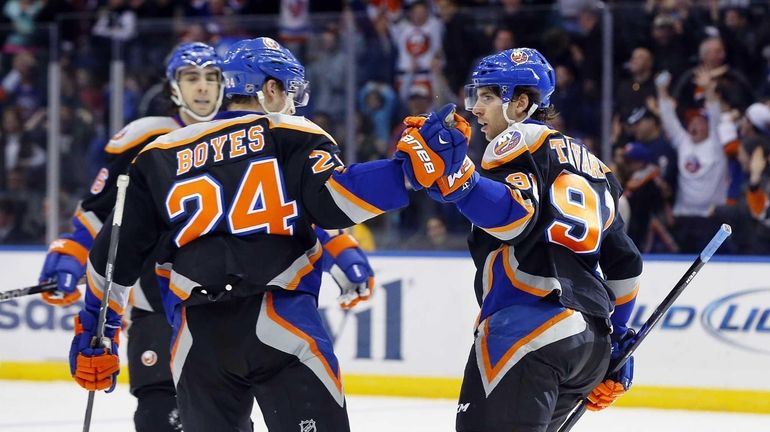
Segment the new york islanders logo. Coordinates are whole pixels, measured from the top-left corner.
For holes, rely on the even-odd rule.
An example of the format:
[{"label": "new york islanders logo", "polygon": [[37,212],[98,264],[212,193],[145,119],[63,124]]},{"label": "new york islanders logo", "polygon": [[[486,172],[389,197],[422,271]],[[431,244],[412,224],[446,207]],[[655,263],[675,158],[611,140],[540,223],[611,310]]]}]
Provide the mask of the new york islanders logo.
[{"label": "new york islanders logo", "polygon": [[511,61],[518,65],[518,64],[522,64],[528,60],[528,55],[525,51],[519,50],[513,50],[511,54]]},{"label": "new york islanders logo", "polygon": [[273,49],[277,50],[280,49],[280,45],[274,40],[270,38],[265,37],[264,39],[263,37],[263,42],[266,48]]},{"label": "new york islanders logo", "polygon": [[502,156],[511,151],[517,147],[521,140],[521,133],[518,131],[511,131],[506,134],[499,139],[495,145],[494,150],[495,155]]}]

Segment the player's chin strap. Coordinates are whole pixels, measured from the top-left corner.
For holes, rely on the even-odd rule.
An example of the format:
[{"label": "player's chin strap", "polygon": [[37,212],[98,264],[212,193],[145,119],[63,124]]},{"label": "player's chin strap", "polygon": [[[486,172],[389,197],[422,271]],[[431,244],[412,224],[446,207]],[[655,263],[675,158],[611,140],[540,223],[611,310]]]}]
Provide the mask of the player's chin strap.
[{"label": "player's chin strap", "polygon": [[173,90],[172,92],[171,99],[180,109],[195,120],[200,122],[212,120],[218,112],[222,104],[224,93],[224,84],[220,84],[219,88],[219,92],[216,104],[214,108],[210,114],[203,116],[196,113],[188,106],[181,96],[181,90],[177,82],[173,80],[170,84]]},{"label": "player's chin strap", "polygon": [[502,104],[502,110],[503,116],[509,126],[512,126],[513,124],[522,122],[530,118],[539,107],[539,105],[535,103],[532,104],[527,113],[525,117],[519,121],[512,120],[508,117],[507,112],[510,102],[506,102]]},{"label": "player's chin strap", "polygon": [[294,104],[294,100],[291,94],[287,94],[286,100],[285,100],[283,108],[277,112],[273,112],[269,111],[265,103],[265,99],[263,91],[259,90],[256,94],[263,111],[267,114],[272,114],[276,113],[293,115],[296,110]]}]

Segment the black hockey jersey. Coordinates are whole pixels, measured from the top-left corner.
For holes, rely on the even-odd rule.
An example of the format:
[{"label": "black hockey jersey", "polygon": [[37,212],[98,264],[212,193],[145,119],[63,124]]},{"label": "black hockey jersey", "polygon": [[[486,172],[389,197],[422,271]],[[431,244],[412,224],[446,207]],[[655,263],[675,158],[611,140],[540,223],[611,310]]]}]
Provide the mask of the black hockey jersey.
[{"label": "black hockey jersey", "polygon": [[[345,167],[337,156],[338,149],[332,137],[304,117],[275,114],[263,115],[252,113],[232,112],[222,114],[220,119],[188,126],[163,136],[141,149],[129,170],[131,182],[127,193],[110,305],[115,312],[122,313],[132,282],[140,272],[143,259],[154,250],[157,258],[156,273],[168,281],[168,291],[164,295],[164,305],[171,321],[175,305],[188,298],[196,287],[219,289],[228,285],[239,287],[239,292],[260,292],[273,289],[301,290],[318,295],[322,269],[314,264],[323,254],[312,224],[328,229],[348,227],[389,210],[405,206],[408,200],[400,164],[392,161],[377,161]],[[86,300],[100,297],[105,280],[97,269],[105,269],[110,229],[105,229],[97,237],[89,258],[89,289]]]},{"label": "black hockey jersey", "polygon": [[471,253],[477,268],[474,286],[481,309],[480,321],[506,306],[536,302],[547,297],[558,301],[561,305],[593,316],[607,318],[611,315],[614,325],[625,325],[634,303],[642,267],[640,254],[623,229],[623,222],[617,211],[617,201],[621,193],[620,185],[607,167],[585,147],[566,136],[539,123],[531,121],[512,125],[487,146],[480,169],[482,180],[470,196],[458,202],[458,208],[475,224],[469,240]]},{"label": "black hockey jersey", "polygon": [[[119,175],[127,172],[131,162],[145,146],[160,136],[183,126],[181,120],[176,117],[165,117],[157,116],[141,118],[130,123],[112,137],[104,148],[108,164],[100,169],[90,188],[88,195],[83,198],[73,217],[73,237],[86,246],[90,245],[114,207],[117,189],[116,180]],[[144,310],[161,310],[161,300],[155,281],[154,267],[148,264],[148,271],[144,272],[133,293],[133,305]]]}]

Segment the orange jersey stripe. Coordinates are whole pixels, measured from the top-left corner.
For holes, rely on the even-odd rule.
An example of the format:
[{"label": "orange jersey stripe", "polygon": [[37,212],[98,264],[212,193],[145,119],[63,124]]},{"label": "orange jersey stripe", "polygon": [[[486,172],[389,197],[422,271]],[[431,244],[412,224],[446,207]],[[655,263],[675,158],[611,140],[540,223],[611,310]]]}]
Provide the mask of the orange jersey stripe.
[{"label": "orange jersey stripe", "polygon": [[509,260],[510,248],[508,247],[504,247],[503,251],[503,266],[506,274],[508,278],[514,286],[514,287],[523,291],[529,294],[539,297],[543,297],[551,292],[531,286],[517,279],[513,270],[510,266]]},{"label": "orange jersey stripe", "polygon": [[328,374],[332,379],[337,389],[341,392],[342,384],[339,376],[334,372],[324,356],[323,356],[318,348],[316,341],[301,330],[282,318],[274,309],[272,292],[265,292],[266,310],[268,315],[272,320],[291,333],[305,341],[308,345],[312,353],[320,360]]},{"label": "orange jersey stripe", "polygon": [[329,177],[327,182],[334,190],[359,207],[370,213],[378,215],[383,213],[383,211],[358,197],[351,192],[346,189],[332,177]]},{"label": "orange jersey stripe", "polygon": [[[101,301],[103,298],[102,292],[98,291],[94,288],[95,285],[92,279],[90,272],[87,272],[88,289],[93,295]],[[123,315],[124,311],[123,307],[111,298],[110,297],[108,304],[111,309],[120,315]]]},{"label": "orange jersey stripe", "polygon": [[144,147],[139,153],[139,155],[147,151],[155,149],[168,149],[186,145],[198,141],[203,137],[215,133],[232,126],[253,122],[258,119],[251,116],[246,119],[240,118],[234,121],[222,123],[215,128],[209,129],[195,136],[183,140],[166,143],[160,143],[154,142]]},{"label": "orange jersey stripe", "polygon": [[181,337],[182,332],[186,326],[186,307],[181,307],[181,320],[179,328],[176,335],[176,339],[172,347],[170,355],[170,366],[173,370],[173,364]]},{"label": "orange jersey stripe", "polygon": [[482,350],[483,362],[487,379],[490,383],[496,377],[508,361],[519,349],[556,324],[574,313],[572,309],[567,309],[553,317],[538,327],[511,347],[501,358],[493,368],[488,352],[487,340],[488,334],[488,326],[489,320],[485,321],[485,332],[482,341]]},{"label": "orange jersey stripe", "polygon": [[85,216],[82,211],[78,209],[75,214],[75,216],[88,231],[92,238],[95,238],[98,233],[98,231],[90,224]]},{"label": "orange jersey stripe", "polygon": [[319,250],[315,253],[309,257],[309,264],[300,269],[290,283],[286,287],[287,290],[295,290],[299,284],[302,278],[312,270],[316,261],[322,256],[323,252],[323,248],[319,248]]},{"label": "orange jersey stripe", "polygon": [[129,142],[121,146],[117,147],[110,147],[109,145],[105,147],[104,151],[109,154],[120,154],[146,141],[153,136],[159,136],[164,135],[174,130],[175,129],[157,129],[149,132],[139,138]]},{"label": "orange jersey stripe", "polygon": [[637,295],[640,285],[641,284],[637,283],[632,291],[628,294],[622,297],[616,299],[615,304],[617,306],[625,304],[635,299]]}]

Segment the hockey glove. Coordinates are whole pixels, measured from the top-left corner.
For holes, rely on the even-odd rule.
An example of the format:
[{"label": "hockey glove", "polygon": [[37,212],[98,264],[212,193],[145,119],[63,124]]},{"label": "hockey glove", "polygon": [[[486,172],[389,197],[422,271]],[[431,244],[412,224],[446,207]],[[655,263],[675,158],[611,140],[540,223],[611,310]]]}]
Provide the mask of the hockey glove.
[{"label": "hockey glove", "polygon": [[407,127],[397,144],[396,158],[403,161],[402,165],[406,176],[416,190],[430,186],[441,177],[459,171],[463,164],[468,147],[468,138],[470,134],[470,128],[467,122],[460,116],[454,113],[455,104],[448,104],[436,112],[430,114],[427,118],[417,117],[407,117],[404,122]]},{"label": "hockey glove", "polygon": [[367,300],[374,291],[374,273],[365,254],[360,248],[355,238],[346,232],[337,235],[323,239],[325,259],[329,262],[325,267],[340,288],[340,295],[337,299],[342,309],[350,309],[363,300]]},{"label": "hockey glove", "polygon": [[105,324],[104,337],[96,346],[92,347],[95,338],[98,319],[96,314],[83,308],[75,318],[75,335],[72,341],[69,356],[71,375],[80,386],[88,390],[105,390],[109,393],[114,390],[120,367],[118,354],[119,334],[121,327],[120,316],[108,310],[108,318]]},{"label": "hockey glove", "polygon": [[459,171],[451,175],[438,179],[435,184],[427,189],[428,195],[436,201],[445,203],[458,201],[467,195],[478,182],[479,176],[475,169],[475,165],[466,155],[464,163]]},{"label": "hockey glove", "polygon": [[74,303],[82,296],[77,287],[78,281],[85,273],[85,266],[88,254],[88,249],[77,241],[69,234],[64,234],[58,239],[52,242],[49,247],[39,279],[40,284],[55,280],[57,284],[57,291],[42,293],[42,297],[45,302],[53,305],[64,306]]},{"label": "hockey glove", "polygon": [[[632,355],[621,369],[614,373],[608,373],[603,382],[593,389],[588,396],[588,402],[586,406],[587,410],[596,411],[603,410],[614,403],[617,399],[631,388],[633,377],[634,359]],[[614,333],[611,336],[621,333],[616,337],[612,337],[610,369],[612,369],[615,364],[624,354],[634,340],[635,332],[633,329],[627,329],[627,331]]]}]

